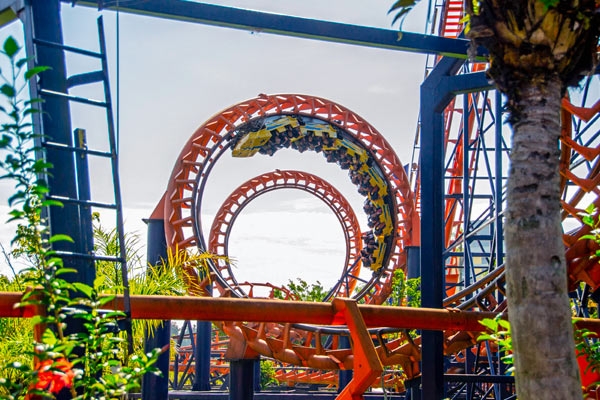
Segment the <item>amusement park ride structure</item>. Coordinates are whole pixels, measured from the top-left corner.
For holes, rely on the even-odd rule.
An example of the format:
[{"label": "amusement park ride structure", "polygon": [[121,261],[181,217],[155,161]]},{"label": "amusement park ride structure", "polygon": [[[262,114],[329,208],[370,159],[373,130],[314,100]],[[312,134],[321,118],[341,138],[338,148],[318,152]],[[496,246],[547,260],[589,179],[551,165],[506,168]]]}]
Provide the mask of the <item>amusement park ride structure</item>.
[{"label": "amusement park ride structure", "polygon": [[[268,191],[293,188],[309,192],[327,204],[343,226],[346,243],[345,265],[338,283],[324,299],[332,302],[312,304],[251,299],[259,282],[238,282],[229,264],[221,260],[212,262],[211,277],[222,298],[151,299],[124,294],[118,305],[134,318],[215,320],[229,336],[227,352],[231,367],[229,399],[245,399],[253,397],[254,360],[260,355],[314,370],[353,371],[353,377],[340,372],[340,399],[360,398],[388,366],[401,365],[410,398],[437,399],[443,398],[506,399],[514,397],[513,379],[506,376],[496,350],[488,343],[477,345],[478,319],[504,312],[502,215],[507,164],[510,141],[502,123],[502,99],[486,79],[482,51],[475,62],[466,62],[468,42],[460,37],[463,1],[447,0],[436,3],[436,35],[421,35],[175,0],[123,1],[119,11],[343,43],[430,54],[430,62],[421,90],[420,126],[412,162],[404,166],[385,137],[358,115],[333,101],[313,96],[290,94],[262,95],[231,106],[203,124],[184,145],[168,183],[168,188],[149,221],[159,221],[159,234],[149,244],[149,254],[165,251],[164,246],[211,252],[225,257],[232,224],[248,202]],[[3,1],[4,13],[19,15],[23,19],[28,50],[37,63],[53,68],[32,90],[44,100],[45,117],[36,123],[53,142],[44,142],[45,156],[54,166],[53,173],[62,178],[51,182],[51,195],[63,201],[66,207],[50,211],[51,231],[70,235],[76,243],[60,249],[66,262],[79,270],[77,280],[93,283],[90,207],[114,208],[121,222],[119,182],[114,148],[107,154],[96,154],[73,145],[68,102],[78,101],[106,108],[110,137],[114,137],[109,88],[105,84],[105,99],[98,103],[68,94],[72,86],[107,80],[105,55],[63,46],[59,0]],[[600,274],[588,255],[594,250],[578,238],[590,232],[577,215],[590,204],[598,205],[599,147],[596,99],[587,98],[596,76],[591,76],[576,101],[565,97],[562,135],[563,217],[572,228],[564,234],[568,265],[568,275],[580,317],[587,317],[587,301],[598,297]],[[201,222],[203,195],[209,174],[217,161],[227,155],[249,158],[270,155],[283,148],[322,153],[326,160],[345,170],[364,198],[369,229],[362,233],[354,212],[337,189],[318,177],[301,171],[276,171],[253,178],[236,189],[221,207],[206,239]],[[86,196],[86,165],[74,162],[73,153],[110,157],[114,163],[115,203],[99,204]],[[421,279],[422,309],[384,307],[396,269]],[[210,364],[210,323],[197,330],[194,388],[210,389],[206,380]],[[72,51],[104,60],[102,71],[67,78],[64,53]],[[142,398],[166,398],[167,380],[156,380]],[[207,279],[189,267],[190,293],[209,284]],[[115,9],[113,2],[68,1],[76,5]],[[419,329],[421,334],[415,338],[398,329]],[[123,255],[117,258],[126,277],[126,263]]]}]

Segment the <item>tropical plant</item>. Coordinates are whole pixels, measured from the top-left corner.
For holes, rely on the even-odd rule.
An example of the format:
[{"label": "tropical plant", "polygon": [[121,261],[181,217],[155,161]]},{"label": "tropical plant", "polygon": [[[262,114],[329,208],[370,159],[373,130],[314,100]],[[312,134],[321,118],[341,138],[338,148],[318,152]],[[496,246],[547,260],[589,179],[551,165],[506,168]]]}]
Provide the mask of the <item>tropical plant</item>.
[{"label": "tropical plant", "polygon": [[267,359],[260,359],[260,374],[261,388],[265,388],[269,386],[275,386],[279,384],[276,378],[275,379],[276,374],[275,365],[274,361]]},{"label": "tropical plant", "polygon": [[[484,46],[490,53],[488,75],[507,99],[508,120],[513,132],[509,171],[505,228],[507,297],[509,304],[513,338],[516,386],[519,398],[576,398],[581,396],[579,375],[572,345],[573,341],[566,275],[566,267],[560,213],[560,186],[558,146],[560,133],[560,115],[561,101],[568,87],[577,85],[581,78],[596,67],[598,39],[600,31],[600,15],[596,0],[470,0],[465,2],[469,25],[467,35],[473,47]],[[418,0],[399,0],[394,3],[390,11],[398,14],[415,4]]]},{"label": "tropical plant", "polygon": [[[0,367],[0,390],[3,397],[8,399],[69,397],[78,399],[119,398],[138,386],[143,374],[157,371],[153,367],[162,349],[157,349],[140,356],[133,354],[126,365],[117,360],[122,340],[114,331],[115,319],[124,316],[122,312],[101,312],[102,306],[111,300],[111,296],[102,296],[93,288],[78,282],[67,282],[62,276],[76,271],[64,268],[63,261],[52,249],[52,244],[71,240],[68,236],[60,234],[51,235],[42,210],[47,207],[62,206],[59,202],[45,198],[50,189],[44,178],[48,175],[51,165],[35,154],[39,149],[35,147],[36,136],[28,119],[36,111],[36,99],[22,99],[26,81],[47,69],[41,66],[26,70],[27,59],[18,57],[20,46],[11,36],[4,43],[1,53],[5,55],[10,64],[10,76],[0,72],[0,95],[5,104],[0,107],[0,114],[4,121],[1,126],[0,148],[5,156],[0,161],[0,169],[5,172],[0,178],[14,182],[16,191],[8,198],[11,220],[17,223],[13,253],[27,258],[31,265],[23,271],[19,283],[28,287],[18,306],[25,307],[33,314],[34,339],[23,345],[22,352],[28,359],[26,363],[13,360]],[[77,320],[79,327],[68,334],[67,324],[74,324]]]},{"label": "tropical plant", "polygon": [[487,333],[482,334],[478,337],[478,341],[482,341],[487,340],[496,344],[503,355],[502,355],[501,359],[505,364],[510,366],[507,372],[514,376],[512,336],[510,322],[503,317],[501,313],[494,318],[486,318],[481,320],[480,323],[488,329]]},{"label": "tropical plant", "polygon": [[420,290],[421,278],[414,278],[406,279],[405,273],[401,269],[397,269],[393,272],[391,289],[391,293],[386,302],[388,304],[393,305],[413,307],[419,307],[421,304],[421,294]]}]

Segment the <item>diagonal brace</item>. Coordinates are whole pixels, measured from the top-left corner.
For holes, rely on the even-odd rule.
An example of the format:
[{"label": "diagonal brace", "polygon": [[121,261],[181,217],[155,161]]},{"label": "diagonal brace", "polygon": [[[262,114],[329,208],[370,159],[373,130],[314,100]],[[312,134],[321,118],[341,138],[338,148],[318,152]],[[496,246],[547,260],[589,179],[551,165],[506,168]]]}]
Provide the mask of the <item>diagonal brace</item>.
[{"label": "diagonal brace", "polygon": [[338,396],[335,400],[355,400],[364,399],[363,394],[382,373],[383,367],[361,314],[355,300],[340,298],[335,298],[332,303],[336,314],[344,318],[351,335],[354,358],[353,363],[353,378]]}]

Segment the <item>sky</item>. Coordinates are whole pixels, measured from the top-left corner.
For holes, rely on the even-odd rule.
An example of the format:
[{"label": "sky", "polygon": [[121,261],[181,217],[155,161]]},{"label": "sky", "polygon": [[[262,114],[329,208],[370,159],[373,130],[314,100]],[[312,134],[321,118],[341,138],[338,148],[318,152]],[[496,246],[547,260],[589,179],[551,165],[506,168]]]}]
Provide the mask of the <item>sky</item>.
[{"label": "sky", "polygon": [[[419,88],[424,76],[425,55],[338,44],[130,15],[64,5],[62,17],[65,44],[97,51],[96,17],[103,14],[107,39],[113,100],[118,117],[121,186],[127,232],[137,232],[145,240],[145,227],[141,219],[149,216],[167,187],[169,175],[182,147],[194,131],[212,116],[222,110],[259,94],[296,93],[323,97],[340,104],[360,115],[384,135],[404,163],[410,162],[419,113]],[[229,252],[236,260],[236,279],[281,284],[297,277],[329,287],[338,279],[344,259],[344,243],[342,230],[334,215],[319,199],[292,189],[277,191],[260,197],[243,211],[233,228]],[[366,227],[361,198],[343,170],[326,162],[321,155],[282,150],[272,157],[258,155],[248,159],[222,158],[211,173],[202,212],[206,236],[214,213],[233,189],[251,177],[276,169],[297,169],[315,173],[335,185],[353,205],[362,224]],[[385,0],[301,0],[232,0],[213,2],[223,5],[389,29],[392,18],[386,13],[392,1]],[[91,149],[105,147],[105,118],[101,112],[84,107],[72,107],[73,127],[86,128]],[[109,169],[101,162],[92,162],[92,197],[98,201],[110,201]],[[423,33],[427,2],[421,2],[402,26],[405,31]],[[67,68],[70,74],[87,71],[96,67],[80,57],[68,57]],[[0,243],[7,247],[11,235],[10,226],[0,227]],[[0,36],[20,34],[20,22],[3,29]],[[98,88],[75,93],[88,97],[98,97]],[[0,189],[3,210],[9,187],[4,184]],[[6,272],[6,262],[0,259],[0,272]]]}]

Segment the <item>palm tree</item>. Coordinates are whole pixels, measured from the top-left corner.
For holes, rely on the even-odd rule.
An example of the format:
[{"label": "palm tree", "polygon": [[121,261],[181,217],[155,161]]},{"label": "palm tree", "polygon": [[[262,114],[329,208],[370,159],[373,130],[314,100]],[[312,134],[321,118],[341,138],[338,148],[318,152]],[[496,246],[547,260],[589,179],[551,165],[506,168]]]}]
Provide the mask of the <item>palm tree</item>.
[{"label": "palm tree", "polygon": [[[466,0],[466,9],[469,20],[467,36],[475,47],[481,45],[489,50],[489,76],[506,96],[513,136],[508,184],[505,234],[506,246],[507,294],[513,338],[516,386],[519,399],[568,399],[581,398],[581,390],[574,349],[560,213],[559,157],[560,115],[561,100],[570,86],[577,85],[583,76],[595,68],[599,33],[600,17],[597,0]],[[398,17],[415,4],[415,0],[398,0],[389,11],[398,11]]]}]

